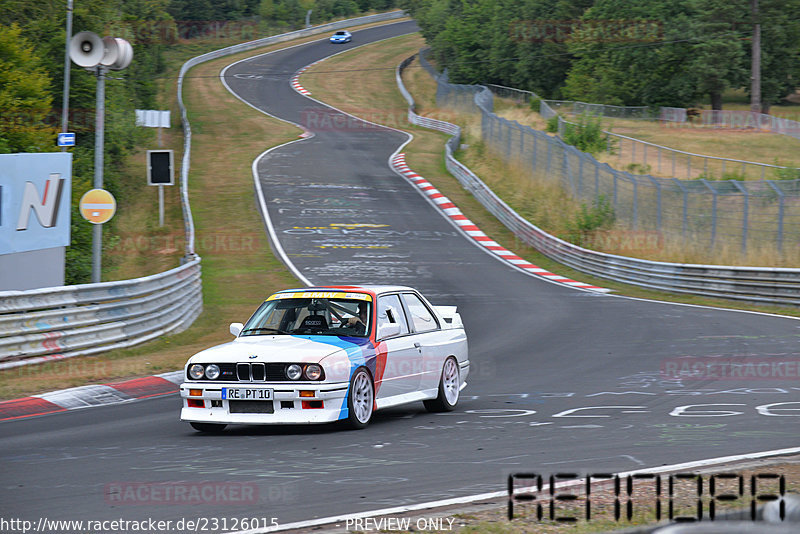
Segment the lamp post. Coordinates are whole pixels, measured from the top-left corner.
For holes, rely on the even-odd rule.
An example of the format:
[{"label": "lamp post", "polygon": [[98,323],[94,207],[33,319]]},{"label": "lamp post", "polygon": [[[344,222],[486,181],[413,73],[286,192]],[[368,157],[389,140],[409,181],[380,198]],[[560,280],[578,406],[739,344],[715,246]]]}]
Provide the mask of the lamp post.
[{"label": "lamp post", "polygon": [[[105,79],[108,70],[122,70],[130,64],[133,56],[132,46],[126,41],[120,38],[106,37],[102,39],[92,32],[80,32],[71,39],[69,47],[70,57],[76,64],[94,72],[97,78],[96,101],[95,148],[94,161],[94,179],[93,184],[95,189],[103,189],[104,141]],[[97,283],[101,282],[102,250],[102,223],[97,223],[89,219],[94,225],[92,237],[92,262],[91,283]]]},{"label": "lamp post", "polygon": [[[70,87],[70,42],[72,34],[73,0],[68,0],[67,4],[66,25],[66,33],[64,78],[62,108],[62,133],[68,133],[68,128],[69,91]],[[62,145],[62,152],[66,151],[67,147]]]}]

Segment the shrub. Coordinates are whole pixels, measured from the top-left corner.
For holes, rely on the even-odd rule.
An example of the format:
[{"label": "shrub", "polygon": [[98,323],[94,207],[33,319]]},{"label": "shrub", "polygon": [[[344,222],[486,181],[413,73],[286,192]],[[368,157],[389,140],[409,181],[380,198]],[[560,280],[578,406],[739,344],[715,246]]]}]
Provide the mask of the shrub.
[{"label": "shrub", "polygon": [[605,195],[601,195],[593,200],[591,207],[587,207],[586,203],[582,203],[578,212],[574,214],[573,218],[569,224],[572,241],[580,245],[584,243],[590,236],[593,232],[610,229],[613,225],[616,219],[614,209]]},{"label": "shrub", "polygon": [[599,117],[586,115],[581,115],[578,119],[577,123],[571,124],[569,123],[565,124],[563,140],[567,143],[574,146],[584,152],[593,154],[605,151],[613,152],[613,144],[609,135],[603,131],[601,121]]},{"label": "shrub", "polygon": [[637,174],[645,175],[651,173],[651,165],[647,164],[631,163],[626,166],[625,169],[628,173]]}]

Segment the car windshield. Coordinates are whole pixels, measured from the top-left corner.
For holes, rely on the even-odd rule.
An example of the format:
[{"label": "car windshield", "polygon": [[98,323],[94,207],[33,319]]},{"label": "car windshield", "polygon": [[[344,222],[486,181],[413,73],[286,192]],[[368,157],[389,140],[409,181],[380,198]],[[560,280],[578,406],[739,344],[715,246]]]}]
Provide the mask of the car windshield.
[{"label": "car windshield", "polygon": [[286,297],[281,294],[274,295],[263,304],[248,321],[241,332],[241,336],[266,335],[319,335],[365,337],[369,335],[372,303],[370,295],[354,294],[342,294],[328,293],[334,296],[319,296],[326,293],[308,293],[308,296]]},{"label": "car windshield", "polygon": [[345,36],[346,34],[347,33],[343,31],[339,31],[335,33],[335,35],[340,36]]}]

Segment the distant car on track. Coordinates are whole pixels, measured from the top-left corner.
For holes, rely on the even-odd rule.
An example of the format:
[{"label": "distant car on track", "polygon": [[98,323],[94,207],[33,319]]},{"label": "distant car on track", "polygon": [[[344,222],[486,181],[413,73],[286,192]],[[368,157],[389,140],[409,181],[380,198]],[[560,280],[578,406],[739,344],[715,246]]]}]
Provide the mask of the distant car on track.
[{"label": "distant car on track", "polygon": [[237,339],[200,352],[189,359],[185,367],[185,380],[180,389],[182,400],[181,420],[189,422],[197,431],[210,432],[221,431],[229,424],[299,424],[341,421],[354,429],[368,426],[375,410],[421,401],[429,411],[449,411],[455,408],[469,372],[467,337],[456,306],[433,306],[415,289],[399,286],[333,286],[284,290],[269,296],[245,324],[232,323],[229,330]]},{"label": "distant car on track", "polygon": [[330,43],[346,43],[352,41],[352,37],[351,33],[345,30],[341,30],[334,33],[330,38]]}]

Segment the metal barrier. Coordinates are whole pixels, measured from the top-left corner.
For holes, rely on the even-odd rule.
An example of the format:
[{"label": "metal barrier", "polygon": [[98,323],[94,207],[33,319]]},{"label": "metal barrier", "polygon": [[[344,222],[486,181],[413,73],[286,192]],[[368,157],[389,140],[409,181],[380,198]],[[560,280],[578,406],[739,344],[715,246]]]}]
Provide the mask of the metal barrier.
[{"label": "metal barrier", "polygon": [[176,333],[188,328],[202,311],[202,295],[200,258],[196,258],[181,266],[159,274],[131,280],[22,291],[0,291],[0,369],[102,352],[132,346],[168,333]]},{"label": "metal barrier", "polygon": [[[472,172],[454,158],[453,153],[460,145],[460,129],[457,125],[417,115],[413,98],[402,83],[402,71],[419,55],[415,55],[401,62],[396,71],[396,79],[401,92],[409,103],[408,118],[411,123],[452,134],[445,147],[447,169],[458,179],[462,186],[477,198],[486,209],[496,217],[521,240],[552,259],[580,271],[603,278],[652,289],[762,303],[800,306],[800,269],[788,268],[766,268],[684,264],[649,261],[593,251],[574,245],[549,234],[523,218],[496,195]],[[480,108],[491,93],[486,87],[470,86],[473,90],[473,105]],[[422,56],[420,63],[430,72],[434,72],[425,60]],[[481,111],[485,115],[493,114],[485,108]]]},{"label": "metal barrier", "polygon": [[181,173],[181,197],[186,237],[185,263],[179,267],[159,274],[131,280],[21,291],[0,291],[0,369],[87,355],[128,347],[168,334],[176,333],[188,328],[202,311],[201,259],[195,255],[195,232],[188,196],[188,178],[191,148],[191,130],[182,96],[183,79],[190,68],[204,62],[240,52],[350,26],[397,19],[406,16],[401,10],[345,20],[236,45],[189,59],[181,68],[178,80],[178,97],[184,131],[184,152]]}]

